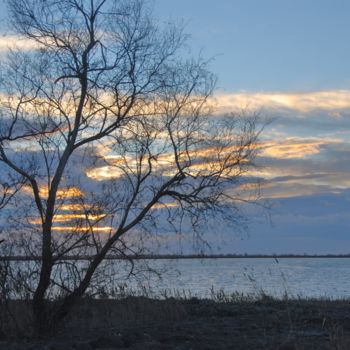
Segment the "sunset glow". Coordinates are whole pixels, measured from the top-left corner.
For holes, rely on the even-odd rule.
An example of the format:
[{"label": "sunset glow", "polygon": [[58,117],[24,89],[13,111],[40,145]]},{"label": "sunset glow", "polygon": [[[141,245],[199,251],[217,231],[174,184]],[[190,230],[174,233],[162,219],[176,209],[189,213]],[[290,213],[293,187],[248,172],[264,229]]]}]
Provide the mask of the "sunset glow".
[{"label": "sunset glow", "polygon": [[80,204],[62,204],[64,205],[60,205],[59,208],[62,211],[71,211],[75,212],[79,211],[83,211],[87,210],[91,208],[91,205],[85,204],[84,205]]},{"label": "sunset glow", "polygon": [[53,226],[52,229],[52,231],[63,232],[68,233],[72,232],[81,233],[109,233],[114,229],[111,227],[94,227],[88,228],[90,227],[83,228],[85,227],[65,226]]},{"label": "sunset glow", "polygon": [[[248,197],[258,189],[262,200],[271,201],[271,213],[273,225],[249,212],[253,236],[271,235],[269,244],[277,250],[289,249],[288,243],[275,244],[285,232],[298,249],[304,249],[304,240],[321,236],[337,250],[343,249],[344,232],[348,232],[350,205],[350,80],[347,17],[350,7],[346,2],[322,1],[318,6],[301,0],[284,3],[269,0],[265,3],[240,1],[236,2],[224,1],[216,8],[211,2],[155,1],[155,13],[163,20],[169,17],[184,18],[192,37],[187,43],[196,53],[204,48],[203,57],[216,57],[208,66],[219,79],[203,110],[203,124],[192,130],[190,148],[184,152],[186,135],[191,129],[186,118],[195,117],[201,102],[200,90],[194,89],[188,100],[182,90],[170,87],[161,93],[137,95],[127,114],[129,119],[121,122],[112,137],[104,137],[75,150],[57,191],[53,232],[90,232],[89,223],[97,234],[110,232],[112,223],[117,226],[127,207],[126,203],[138,178],[152,169],[152,176],[148,177],[144,197],[135,199],[134,216],[158,184],[167,180],[179,171],[176,161],[184,167],[182,174],[189,179],[222,171],[222,176],[242,175],[242,182],[226,189],[228,195],[240,192]],[[60,78],[50,85],[51,74],[56,75],[55,68],[39,77],[40,70],[27,75],[26,59],[40,57],[41,45],[12,31],[3,30],[0,39],[0,56],[12,55],[9,63],[15,63],[14,57],[18,54],[17,72],[0,94],[3,109],[0,132],[5,150],[13,160],[13,167],[23,167],[31,174],[18,188],[19,197],[34,204],[33,190],[28,179],[32,176],[38,179],[39,201],[45,211],[55,170],[70,135],[80,100],[78,80],[74,77]],[[145,74],[140,81],[132,82],[132,70],[121,71],[120,86],[114,90],[90,82],[88,95],[82,109],[82,122],[77,135],[77,143],[95,134],[103,125],[107,127],[127,110],[133,83],[138,89],[146,80],[147,70],[139,70]],[[235,133],[242,121],[256,118],[260,135],[250,146],[256,156],[249,169],[230,171],[222,168],[223,161],[247,165],[245,157],[236,154],[242,141]],[[168,197],[152,206],[151,213],[159,216],[179,209],[179,203]],[[37,231],[45,218],[33,204],[24,220]],[[226,120],[236,120],[237,129],[230,130],[238,140],[236,145],[225,146],[225,141],[231,137],[223,125]],[[96,34],[105,47],[117,38],[104,28]],[[24,138],[6,138],[12,121],[16,121],[11,127],[24,133]],[[98,65],[101,52],[97,50],[90,54],[91,66]],[[175,79],[187,78],[192,75],[176,70]],[[321,242],[317,248],[308,245],[305,250],[315,251],[329,245]],[[35,131],[42,126],[48,134],[39,138]],[[20,73],[29,78],[25,84],[19,85]],[[176,160],[171,135],[178,143]],[[43,34],[41,40],[51,45],[53,40]],[[29,84],[31,80],[43,89],[38,91]],[[0,168],[0,177],[4,178],[8,170]],[[179,116],[174,126],[170,122],[175,115]],[[11,65],[2,68],[3,77]],[[210,144],[215,134],[219,142]],[[5,192],[0,186],[0,201]],[[7,16],[4,4],[0,12]],[[13,180],[12,173],[5,184]],[[75,88],[66,90],[70,83]],[[6,195],[16,192],[8,189]],[[143,142],[150,148],[145,151]],[[202,132],[206,127],[210,132]]]},{"label": "sunset glow", "polygon": [[[56,214],[54,217],[53,221],[54,223],[67,222],[71,222],[71,221],[80,219],[81,220],[94,221],[99,220],[105,217],[107,215],[101,214],[102,215],[98,215],[86,214],[88,215],[82,214]],[[41,220],[39,219],[34,219],[30,220],[31,225],[32,224],[38,225],[42,224]]]},{"label": "sunset glow", "polygon": [[268,142],[260,146],[261,150],[260,155],[275,158],[289,159],[290,158],[306,158],[306,157],[319,154],[321,151],[321,146],[328,143],[326,141],[322,141],[318,140],[304,142],[306,141],[295,139],[288,139],[281,142]]}]

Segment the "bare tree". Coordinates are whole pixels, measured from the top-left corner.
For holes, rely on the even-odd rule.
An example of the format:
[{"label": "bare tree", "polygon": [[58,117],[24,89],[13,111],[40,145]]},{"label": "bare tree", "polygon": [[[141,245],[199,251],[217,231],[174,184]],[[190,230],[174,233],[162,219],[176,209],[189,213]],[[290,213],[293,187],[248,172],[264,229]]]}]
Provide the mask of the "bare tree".
[{"label": "bare tree", "polygon": [[[64,317],[89,288],[103,260],[111,253],[130,255],[132,244],[143,246],[141,232],[154,233],[165,223],[177,228],[184,222],[192,227],[194,233],[203,220],[211,216],[236,220],[239,190],[244,174],[252,164],[256,140],[255,119],[242,119],[232,116],[226,118],[210,117],[212,104],[209,100],[215,85],[215,79],[202,59],[186,58],[186,36],[181,25],[167,24],[164,29],[153,19],[151,10],[143,0],[8,0],[13,30],[34,44],[30,51],[12,51],[2,64],[1,97],[0,148],[2,203],[7,205],[7,232],[17,231],[8,238],[17,242],[18,252],[35,258],[31,284],[27,286],[32,296],[33,309],[37,322],[41,327]],[[50,319],[46,300],[58,295],[61,301]],[[75,261],[62,258],[90,256],[85,268]]]}]

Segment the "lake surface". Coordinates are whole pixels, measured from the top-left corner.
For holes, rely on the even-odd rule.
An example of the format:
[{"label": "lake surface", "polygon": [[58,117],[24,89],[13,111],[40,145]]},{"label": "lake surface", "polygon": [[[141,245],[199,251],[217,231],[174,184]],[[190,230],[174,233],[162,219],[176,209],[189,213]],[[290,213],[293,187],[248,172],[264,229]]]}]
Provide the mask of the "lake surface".
[{"label": "lake surface", "polygon": [[[153,275],[149,277],[146,281],[141,279],[141,283],[152,289],[155,293],[166,290],[172,292],[177,291],[188,295],[200,297],[211,297],[211,290],[218,291],[223,290],[228,294],[237,292],[249,295],[257,296],[263,292],[268,295],[281,298],[287,294],[290,297],[325,297],[335,299],[350,298],[350,258],[280,258],[276,260],[272,258],[227,258],[223,259],[189,259],[157,260],[149,261],[148,264],[155,269],[165,269],[160,280]],[[135,281],[126,283],[131,287],[136,288]]]}]

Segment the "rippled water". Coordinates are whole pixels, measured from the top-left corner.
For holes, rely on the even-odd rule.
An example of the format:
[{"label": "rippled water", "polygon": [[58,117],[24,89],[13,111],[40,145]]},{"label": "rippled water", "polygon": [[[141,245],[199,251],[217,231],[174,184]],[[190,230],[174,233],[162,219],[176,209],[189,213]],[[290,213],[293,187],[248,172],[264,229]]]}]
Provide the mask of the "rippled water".
[{"label": "rippled water", "polygon": [[275,297],[282,297],[286,294],[290,297],[326,297],[335,299],[344,298],[350,298],[350,258],[281,258],[277,260],[270,258],[228,258],[226,259],[181,259],[164,261],[160,260],[151,261],[150,265],[156,268],[164,265],[168,268],[161,280],[153,277],[148,281],[150,286],[154,291],[167,290],[173,290],[184,291],[198,297],[210,297],[212,288],[216,291],[222,289],[228,294],[235,292],[252,295],[258,295],[262,292]]},{"label": "rippled water", "polygon": [[[276,260],[272,258],[233,258],[211,259],[183,259],[135,260],[135,268],[136,276],[129,277],[130,265],[126,260],[110,260],[103,263],[92,283],[91,291],[99,296],[100,292],[109,295],[116,291],[120,293],[151,293],[151,296],[162,296],[166,290],[167,295],[179,296],[184,295],[187,297],[194,296],[203,298],[212,296],[212,292],[216,293],[222,291],[227,295],[234,293],[253,296],[264,294],[280,298],[286,296],[291,297],[324,298],[339,299],[350,299],[350,258],[280,258]],[[25,271],[30,271],[37,265],[31,262],[16,261],[11,264],[25,277]],[[29,273],[27,284],[35,288],[37,281],[33,276],[38,276],[38,274]],[[83,277],[87,261],[80,261],[76,267]],[[53,275],[57,278],[66,277],[65,272],[56,271]],[[149,267],[160,273],[161,279],[153,273],[149,273]],[[70,277],[77,282],[77,277],[69,272]],[[57,292],[53,289],[52,296]],[[65,278],[69,283],[70,279]]]}]

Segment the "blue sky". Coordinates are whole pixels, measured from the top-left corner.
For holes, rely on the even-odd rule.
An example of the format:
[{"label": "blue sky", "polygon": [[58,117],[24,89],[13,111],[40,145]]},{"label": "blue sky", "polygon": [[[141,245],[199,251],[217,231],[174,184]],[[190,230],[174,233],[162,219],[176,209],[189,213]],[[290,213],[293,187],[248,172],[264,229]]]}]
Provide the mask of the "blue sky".
[{"label": "blue sky", "polygon": [[[209,0],[150,0],[154,5],[154,11],[160,21],[172,20],[183,20],[186,24],[187,31],[191,36],[189,43],[195,53],[202,49],[204,57],[213,58],[212,69],[219,77],[219,88],[228,91],[306,91],[336,89],[348,89],[350,85],[350,47],[349,43],[350,25],[348,18],[350,10],[350,2],[346,0],[292,0],[219,0],[215,1]],[[0,0],[0,19],[3,23],[7,17],[5,2]]]},{"label": "blue sky", "polygon": [[[348,89],[350,84],[350,72],[348,68],[350,60],[350,47],[349,43],[350,24],[348,15],[350,11],[350,2],[346,0],[279,0],[169,0],[150,0],[160,21],[165,21],[169,18],[176,20],[184,20],[188,32],[191,36],[190,45],[194,52],[202,50],[205,57],[213,57],[212,69],[219,77],[219,88],[228,91],[303,91],[333,89]],[[6,8],[4,0],[0,0],[0,19],[6,19]]]},{"label": "blue sky", "polygon": [[350,2],[345,0],[280,0],[193,0],[189,1],[155,0],[155,8],[160,18],[170,17],[178,19],[182,18],[187,24],[188,31],[192,36],[191,47],[202,48],[205,56],[216,57],[212,67],[219,77],[219,88],[230,91],[242,90],[255,91],[301,91],[348,88],[350,83],[350,72],[348,68],[350,60],[350,48],[348,44],[350,29],[349,15],[350,9]]},{"label": "blue sky", "polygon": [[[262,136],[263,147],[257,161],[261,171],[259,176],[264,179],[262,186],[263,195],[272,205],[270,221],[264,213],[254,214],[249,212],[251,224],[248,234],[232,234],[231,229],[223,229],[219,240],[215,232],[208,230],[207,236],[214,249],[225,252],[272,253],[350,253],[350,40],[350,2],[346,0],[260,0],[153,0],[155,12],[160,21],[165,21],[169,18],[186,22],[187,32],[191,34],[189,45],[194,53],[201,51],[204,57],[213,58],[211,67],[218,77],[218,90],[216,94],[219,112],[224,113],[246,108],[250,111],[260,111],[262,116],[274,120],[265,130]],[[2,18],[7,18],[3,1],[0,6]]]}]

